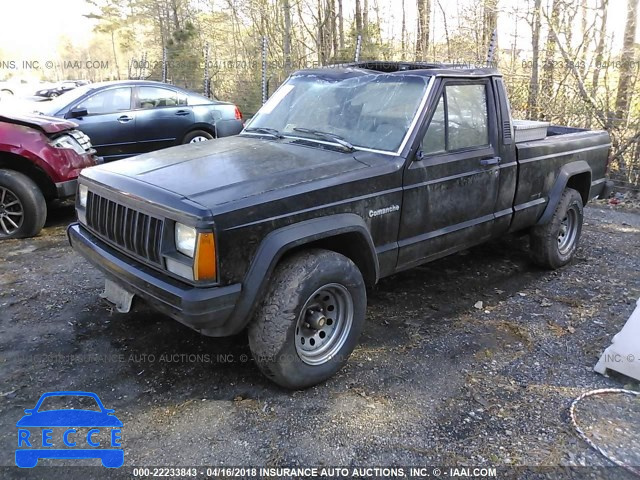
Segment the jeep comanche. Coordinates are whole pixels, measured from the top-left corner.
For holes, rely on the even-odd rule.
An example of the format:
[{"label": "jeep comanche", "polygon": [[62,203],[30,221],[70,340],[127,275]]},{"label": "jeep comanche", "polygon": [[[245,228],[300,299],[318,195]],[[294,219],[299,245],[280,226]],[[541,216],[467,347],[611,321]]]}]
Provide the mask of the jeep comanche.
[{"label": "jeep comanche", "polygon": [[611,139],[607,133],[551,125],[540,140],[517,143],[502,77],[493,69],[455,69],[438,64],[374,63],[300,71],[292,75],[272,96],[239,136],[164,150],[82,171],[77,198],[78,222],[68,228],[71,245],[106,274],[105,297],[127,312],[134,296],[207,336],[228,336],[248,329],[249,344],[255,361],[266,377],[287,388],[304,388],[329,378],[346,362],[363,327],[367,302],[366,287],[374,285],[379,279],[512,232],[530,233],[533,261],[547,268],[557,268],[571,261],[580,238],[584,203],[603,193]]}]

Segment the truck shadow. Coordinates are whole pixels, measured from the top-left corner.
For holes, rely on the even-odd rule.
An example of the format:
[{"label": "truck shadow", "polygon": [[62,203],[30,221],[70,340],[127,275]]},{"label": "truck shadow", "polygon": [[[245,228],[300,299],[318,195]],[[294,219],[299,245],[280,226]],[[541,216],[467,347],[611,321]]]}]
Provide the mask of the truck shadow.
[{"label": "truck shadow", "polygon": [[[416,331],[442,330],[458,316],[467,312],[477,312],[473,305],[479,300],[486,304],[512,295],[548,273],[535,268],[528,262],[527,239],[513,236],[486,244],[382,280],[369,294],[367,320],[358,349],[391,350],[409,341]],[[114,350],[126,354],[130,376],[144,380],[146,391],[157,393],[182,391],[209,398],[242,396],[242,386],[255,395],[256,391],[273,392],[277,388],[262,376],[253,362],[245,333],[229,338],[205,337],[156,312],[140,301],[129,314],[115,314],[105,329]],[[225,385],[237,385],[233,390],[217,389]]]}]

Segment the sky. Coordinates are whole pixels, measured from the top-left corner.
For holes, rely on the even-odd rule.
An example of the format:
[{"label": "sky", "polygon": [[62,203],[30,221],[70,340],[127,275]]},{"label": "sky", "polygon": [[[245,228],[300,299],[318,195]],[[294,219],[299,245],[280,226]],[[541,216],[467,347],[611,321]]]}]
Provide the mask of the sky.
[{"label": "sky", "polygon": [[[2,60],[55,59],[60,39],[65,35],[78,45],[88,42],[95,22],[82,16],[92,11],[92,7],[84,0],[3,0],[0,4],[0,17],[4,20],[0,33],[0,53],[4,54]],[[381,11],[381,17],[386,20],[384,28],[386,36],[394,35],[399,37],[401,29],[401,0],[377,0]],[[623,33],[627,0],[610,0],[608,31],[614,34],[614,47],[620,47]],[[513,40],[513,21],[508,18],[508,14],[502,13],[499,19],[498,27],[500,48],[509,48]],[[450,23],[454,25],[458,5],[463,4],[468,0],[440,0]],[[415,31],[416,8],[414,0],[406,0],[407,29]],[[433,0],[435,11],[435,38],[444,38],[442,14],[437,5],[437,0]],[[519,42],[525,49],[530,39],[530,34],[523,21],[521,25]],[[516,4],[525,2],[516,0],[500,0],[500,8],[509,12]],[[354,11],[355,0],[344,0],[344,10],[350,14]],[[370,18],[375,21],[373,6],[376,0],[369,0],[371,11]],[[640,43],[640,21],[639,19],[638,39]],[[54,4],[59,8],[51,8]]]}]

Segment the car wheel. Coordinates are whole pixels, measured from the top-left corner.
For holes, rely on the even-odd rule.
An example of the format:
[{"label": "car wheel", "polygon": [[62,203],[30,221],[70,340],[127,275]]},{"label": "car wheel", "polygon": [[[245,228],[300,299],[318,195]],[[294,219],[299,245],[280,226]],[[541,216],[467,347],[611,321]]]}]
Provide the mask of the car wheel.
[{"label": "car wheel", "polygon": [[50,98],[54,98],[58,96],[58,93],[54,92],[51,92],[49,95]]},{"label": "car wheel", "polygon": [[531,233],[530,239],[532,258],[535,263],[545,268],[556,269],[570,262],[576,252],[581,233],[583,221],[583,203],[581,195],[574,189],[566,188],[551,219],[547,224],[534,227]]},{"label": "car wheel", "polygon": [[29,178],[21,173],[9,170],[0,170],[0,239],[32,237],[39,233],[46,221],[46,204],[43,194],[35,183]]},{"label": "car wheel", "polygon": [[182,143],[184,144],[193,143],[197,143],[214,139],[214,136],[208,132],[203,130],[195,130],[188,133],[185,137]]},{"label": "car wheel", "polygon": [[275,383],[290,389],[306,388],[324,381],[332,376],[346,363],[356,344],[364,323],[366,308],[366,291],[361,272],[351,260],[340,254],[325,250],[311,250],[293,255],[277,267],[267,293],[248,328],[249,344],[254,360],[262,372]]}]

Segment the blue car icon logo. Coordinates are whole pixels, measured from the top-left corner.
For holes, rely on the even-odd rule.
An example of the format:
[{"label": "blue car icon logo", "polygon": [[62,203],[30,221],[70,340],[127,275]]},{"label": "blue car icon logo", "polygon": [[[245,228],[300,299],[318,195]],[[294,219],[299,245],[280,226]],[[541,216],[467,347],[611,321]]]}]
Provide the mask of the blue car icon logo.
[{"label": "blue car icon logo", "polygon": [[[121,467],[124,462],[124,452],[121,446],[121,428],[123,424],[114,414],[114,410],[105,408],[96,393],[76,391],[61,391],[43,394],[33,409],[25,409],[25,415],[17,422],[18,432],[18,447],[15,452],[15,463],[20,468],[32,468],[36,466],[39,459],[100,459],[104,467],[113,468]],[[45,408],[53,404],[65,404],[76,403],[84,408]]]}]

